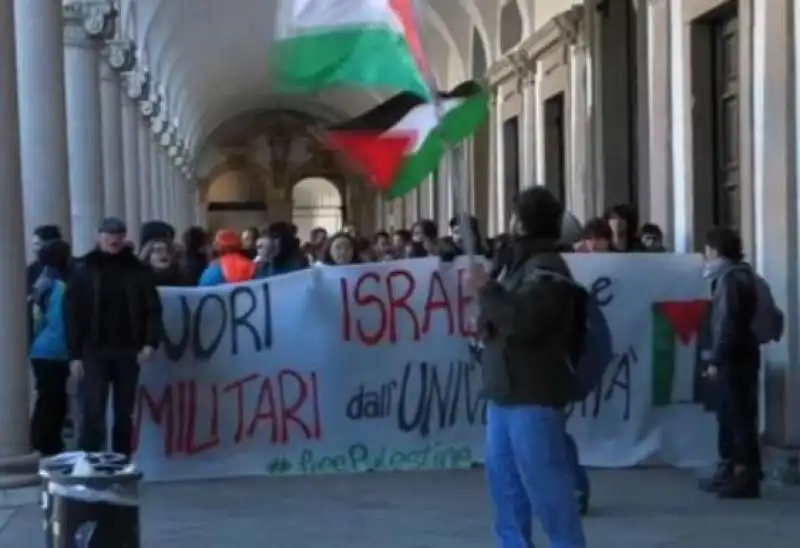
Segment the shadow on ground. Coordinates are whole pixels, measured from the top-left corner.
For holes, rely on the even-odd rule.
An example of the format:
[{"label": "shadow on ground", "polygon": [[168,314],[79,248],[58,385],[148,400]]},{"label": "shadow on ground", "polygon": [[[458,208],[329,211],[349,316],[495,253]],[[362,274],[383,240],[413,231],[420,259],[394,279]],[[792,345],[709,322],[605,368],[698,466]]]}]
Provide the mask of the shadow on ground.
[{"label": "shadow on ground", "polygon": [[[373,474],[284,478],[254,478],[234,480],[146,485],[143,490],[143,548],[339,548],[365,547],[398,548],[486,548],[494,545],[490,531],[490,513],[480,470],[446,472]],[[800,488],[767,489],[763,501],[719,501],[695,490],[691,474],[670,470],[593,471],[594,494],[593,513],[585,522],[591,548],[727,548],[734,546],[777,548],[800,545]],[[42,523],[38,508],[33,504],[10,510],[0,509],[0,547],[37,548],[42,547]]]}]

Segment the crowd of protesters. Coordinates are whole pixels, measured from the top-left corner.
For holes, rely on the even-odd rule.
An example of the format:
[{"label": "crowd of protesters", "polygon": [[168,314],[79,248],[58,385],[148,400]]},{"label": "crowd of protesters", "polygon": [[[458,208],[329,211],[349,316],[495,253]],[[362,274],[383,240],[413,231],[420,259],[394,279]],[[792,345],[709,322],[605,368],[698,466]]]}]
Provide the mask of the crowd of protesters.
[{"label": "crowd of protesters", "polygon": [[[220,230],[212,238],[200,227],[189,228],[178,241],[174,227],[163,221],[146,222],[140,229],[138,250],[128,241],[128,228],[120,218],[106,218],[98,228],[97,248],[76,259],[56,226],[39,226],[33,236],[38,258],[28,268],[31,339],[30,354],[37,394],[31,422],[32,446],[44,456],[64,451],[63,432],[69,416],[68,381],[80,381],[77,448],[95,452],[106,448],[106,411],[110,398],[114,423],[109,444],[113,452],[132,455],[132,420],[140,369],[158,347],[163,334],[161,303],[157,287],[214,286],[286,274],[320,264],[335,266],[436,256],[447,262],[470,251],[493,262],[489,270],[472,264],[468,280],[478,298],[486,397],[489,401],[486,466],[491,492],[498,512],[497,533],[511,545],[524,545],[525,523],[514,523],[511,517],[534,503],[553,542],[560,538],[563,546],[583,546],[581,527],[572,517],[588,510],[589,479],[578,462],[577,448],[565,429],[564,407],[571,397],[566,377],[572,339],[564,334],[581,331],[574,325],[580,315],[562,314],[581,301],[570,288],[574,281],[562,253],[666,252],[661,229],[655,224],[640,224],[636,209],[628,205],[612,206],[605,215],[579,224],[548,191],[539,188],[524,190],[516,200],[509,232],[493,238],[482,238],[476,217],[462,216],[451,219],[448,234],[442,235],[435,221],[422,219],[410,227],[363,236],[353,225],[331,235],[323,227],[312,230],[304,244],[292,223],[278,222],[244,231]],[[734,230],[716,229],[707,236],[706,257],[713,297],[711,314],[716,360],[708,375],[722,377],[726,406],[720,406],[720,468],[702,487],[721,496],[743,497],[758,496],[761,477],[754,391],[760,354],[749,330],[759,301],[741,250],[741,239]],[[500,437],[519,427],[530,439],[524,444],[507,445]],[[511,497],[502,486],[513,476],[519,493]],[[528,303],[532,310],[520,315],[507,309]],[[555,273],[550,277],[528,276],[543,269]],[[544,454],[559,455],[557,460],[543,458]]]}]

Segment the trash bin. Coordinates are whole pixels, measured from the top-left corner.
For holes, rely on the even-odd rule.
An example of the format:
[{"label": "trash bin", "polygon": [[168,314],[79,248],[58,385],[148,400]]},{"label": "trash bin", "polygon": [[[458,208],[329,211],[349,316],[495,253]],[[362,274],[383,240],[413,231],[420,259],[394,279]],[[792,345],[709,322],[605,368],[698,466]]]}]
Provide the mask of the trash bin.
[{"label": "trash bin", "polygon": [[[43,459],[40,463],[39,473],[42,480],[42,491],[41,504],[44,516],[44,527],[47,548],[140,548],[139,505],[138,489],[142,476],[141,472],[127,464],[124,456],[111,453],[94,453],[70,452]],[[81,475],[73,474],[74,466],[79,463],[85,469]]]}]

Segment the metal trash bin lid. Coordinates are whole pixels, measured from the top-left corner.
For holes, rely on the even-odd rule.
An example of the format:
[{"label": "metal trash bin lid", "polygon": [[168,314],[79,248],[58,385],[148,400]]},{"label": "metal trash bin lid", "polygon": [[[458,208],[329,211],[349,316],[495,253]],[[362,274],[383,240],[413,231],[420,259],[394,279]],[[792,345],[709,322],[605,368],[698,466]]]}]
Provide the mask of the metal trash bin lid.
[{"label": "metal trash bin lid", "polygon": [[[129,464],[125,456],[113,453],[94,453],[68,452],[40,460],[39,475],[46,483],[45,489],[51,494],[77,500],[89,502],[102,502],[130,506],[138,505],[138,484],[143,477],[142,472]],[[75,463],[84,458],[90,462],[94,470],[94,474],[87,476],[73,476],[71,472]]]}]

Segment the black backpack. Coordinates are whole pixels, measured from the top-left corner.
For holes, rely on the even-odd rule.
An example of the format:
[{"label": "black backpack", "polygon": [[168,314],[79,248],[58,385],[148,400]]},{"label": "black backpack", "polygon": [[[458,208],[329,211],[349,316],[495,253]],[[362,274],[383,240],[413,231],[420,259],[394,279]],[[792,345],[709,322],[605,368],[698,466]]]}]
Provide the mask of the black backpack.
[{"label": "black backpack", "polygon": [[555,280],[570,284],[572,289],[571,318],[572,331],[569,336],[568,347],[568,366],[575,377],[573,401],[582,401],[599,385],[606,370],[613,358],[612,334],[602,311],[587,289],[577,281],[558,272],[544,269],[535,269],[534,276],[550,277]]}]

